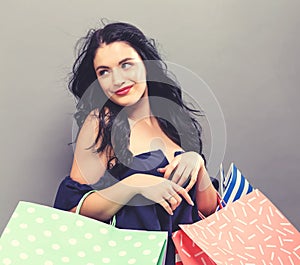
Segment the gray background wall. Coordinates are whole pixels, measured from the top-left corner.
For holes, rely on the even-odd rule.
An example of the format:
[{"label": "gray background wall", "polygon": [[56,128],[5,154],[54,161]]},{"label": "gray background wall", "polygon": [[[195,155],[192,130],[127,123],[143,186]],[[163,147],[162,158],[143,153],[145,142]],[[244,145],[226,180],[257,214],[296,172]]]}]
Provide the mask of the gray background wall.
[{"label": "gray background wall", "polygon": [[153,1],[68,1],[64,0],[40,1],[16,1],[12,0],[1,3],[0,20],[1,49],[0,72],[1,87],[0,108],[1,131],[0,146],[1,190],[0,195],[0,231],[2,231],[18,201],[23,200],[52,205],[59,182],[69,173],[72,157],[72,147],[67,145],[71,140],[72,114],[74,110],[74,101],[66,88],[66,78],[74,59],[73,47],[77,39],[85,34],[90,27],[97,27],[101,17],[130,22],[139,27],[149,36],[153,37],[159,41],[161,51],[167,60],[184,66],[201,76],[210,87],[218,100],[224,114],[227,131],[227,144],[224,163],[226,169],[233,160],[253,185],[263,191],[299,230],[300,225],[299,183],[300,167],[299,141],[300,129],[299,121],[300,107],[298,103],[300,74],[299,46],[300,2],[295,0],[233,1]]}]

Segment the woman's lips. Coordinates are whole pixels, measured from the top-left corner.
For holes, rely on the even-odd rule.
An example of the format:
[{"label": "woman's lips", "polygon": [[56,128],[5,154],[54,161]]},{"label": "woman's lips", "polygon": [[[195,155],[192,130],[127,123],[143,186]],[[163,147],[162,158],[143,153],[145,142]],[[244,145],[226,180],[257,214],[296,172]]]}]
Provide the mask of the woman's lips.
[{"label": "woman's lips", "polygon": [[115,94],[120,95],[124,95],[128,93],[133,86],[134,85],[129,85],[131,86],[127,86],[120,89],[115,92]]}]

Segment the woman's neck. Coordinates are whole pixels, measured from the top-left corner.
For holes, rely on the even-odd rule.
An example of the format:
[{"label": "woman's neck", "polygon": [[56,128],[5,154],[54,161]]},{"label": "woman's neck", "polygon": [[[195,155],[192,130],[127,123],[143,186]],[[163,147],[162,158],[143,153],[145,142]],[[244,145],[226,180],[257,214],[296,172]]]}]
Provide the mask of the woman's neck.
[{"label": "woman's neck", "polygon": [[153,118],[154,118],[151,112],[150,105],[148,98],[143,98],[135,104],[131,106],[127,106],[126,109],[128,117],[130,123],[134,123],[138,122],[142,120],[150,125],[154,124],[153,123]]}]

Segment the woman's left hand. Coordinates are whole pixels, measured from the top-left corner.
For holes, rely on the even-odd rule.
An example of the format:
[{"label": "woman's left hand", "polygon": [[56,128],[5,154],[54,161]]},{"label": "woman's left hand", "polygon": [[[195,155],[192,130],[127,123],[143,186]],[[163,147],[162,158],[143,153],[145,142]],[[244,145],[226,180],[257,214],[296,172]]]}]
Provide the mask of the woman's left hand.
[{"label": "woman's left hand", "polygon": [[163,168],[159,168],[157,171],[164,174],[164,178],[167,178],[178,184],[179,186],[183,186],[189,181],[188,187],[184,188],[188,191],[194,186],[197,180],[199,170],[204,166],[204,161],[200,154],[193,151],[189,151],[176,156],[167,166]]}]

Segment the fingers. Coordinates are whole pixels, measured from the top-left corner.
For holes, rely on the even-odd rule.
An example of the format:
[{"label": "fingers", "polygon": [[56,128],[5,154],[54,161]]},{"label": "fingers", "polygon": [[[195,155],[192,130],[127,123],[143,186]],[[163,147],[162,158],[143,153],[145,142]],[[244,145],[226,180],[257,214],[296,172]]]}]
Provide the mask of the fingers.
[{"label": "fingers", "polygon": [[177,184],[182,187],[186,185],[190,178],[191,174],[191,172],[192,172],[190,168],[186,167],[183,172],[182,172],[179,180]]},{"label": "fingers", "polygon": [[182,200],[182,198],[176,193],[174,193],[174,194],[170,196],[167,200],[167,201],[170,205],[173,211],[179,206]]},{"label": "fingers", "polygon": [[171,174],[177,166],[180,160],[179,156],[178,158],[177,156],[170,164],[165,167],[164,178],[170,179],[169,178]]},{"label": "fingers", "polygon": [[140,188],[139,193],[146,198],[151,200],[154,202],[158,203],[171,215],[173,215],[173,211],[179,206],[184,198],[189,204],[193,206],[194,204],[191,198],[186,190],[177,184],[169,180],[162,178],[152,177],[147,176],[146,179],[151,178],[152,182],[156,181],[155,182],[160,185],[144,185]]},{"label": "fingers", "polygon": [[164,173],[166,170],[167,166],[163,168],[158,168],[157,171],[161,173]]},{"label": "fingers", "polygon": [[173,211],[179,206],[182,200],[182,198],[176,193],[172,193],[174,194],[170,195],[162,201],[160,203],[161,206],[164,207],[167,212],[171,215],[173,215]]},{"label": "fingers", "polygon": [[173,215],[173,211],[169,203],[165,200],[164,200],[159,203],[170,215]]},{"label": "fingers", "polygon": [[[185,177],[183,173],[184,173],[186,169],[185,165],[179,164],[176,169],[173,170],[169,179],[173,181],[173,182],[178,184],[179,186],[179,183],[183,176],[184,177]],[[188,176],[187,174],[186,179]]]},{"label": "fingers", "polygon": [[189,192],[191,188],[195,185],[197,181],[198,171],[194,170],[191,174],[190,176],[191,176],[188,186],[184,189],[188,192]]},{"label": "fingers", "polygon": [[194,206],[194,203],[191,198],[190,195],[189,195],[187,190],[178,185],[174,183],[174,185],[176,185],[177,186],[176,191],[179,194],[191,205]]},{"label": "fingers", "polygon": [[187,192],[191,190],[191,188],[195,185],[196,181],[194,178],[191,178],[191,179],[187,187],[185,188]]},{"label": "fingers", "polygon": [[174,165],[170,164],[167,168],[164,174],[164,178],[170,179],[171,176],[172,178],[172,173],[173,171],[176,167]]},{"label": "fingers", "polygon": [[[173,215],[173,211],[175,211],[182,201],[182,198],[176,193],[175,193],[167,199],[165,199],[159,202],[160,205],[165,209],[168,214]],[[180,194],[183,196],[190,205],[194,206],[194,204],[188,193],[182,187],[182,190]]]}]

